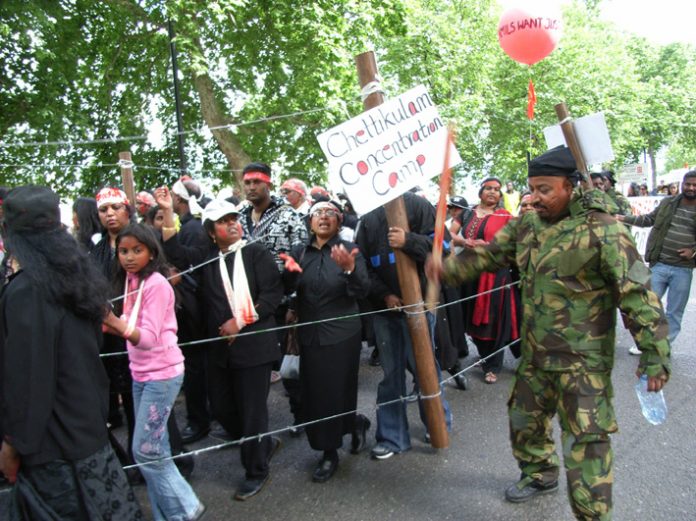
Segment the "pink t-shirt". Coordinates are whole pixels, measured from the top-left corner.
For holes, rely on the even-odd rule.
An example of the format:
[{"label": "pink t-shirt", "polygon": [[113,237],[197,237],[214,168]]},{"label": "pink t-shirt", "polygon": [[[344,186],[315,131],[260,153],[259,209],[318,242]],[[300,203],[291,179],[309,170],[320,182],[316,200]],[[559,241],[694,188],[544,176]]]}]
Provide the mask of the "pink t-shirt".
[{"label": "pink t-shirt", "polygon": [[[140,309],[135,327],[140,331],[140,339],[137,345],[126,342],[130,364],[129,365],[133,379],[139,382],[169,379],[184,373],[184,358],[178,345],[174,290],[169,283],[160,273],[153,273],[145,279]],[[130,293],[139,287],[139,278],[137,274],[127,274]],[[136,293],[132,293],[124,304],[124,315],[129,316],[135,301]]]}]

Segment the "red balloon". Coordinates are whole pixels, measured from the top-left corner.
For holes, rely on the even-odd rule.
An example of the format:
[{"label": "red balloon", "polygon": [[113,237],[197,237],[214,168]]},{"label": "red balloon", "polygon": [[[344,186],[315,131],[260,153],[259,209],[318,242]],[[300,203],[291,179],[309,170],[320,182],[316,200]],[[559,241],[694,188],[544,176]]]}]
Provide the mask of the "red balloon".
[{"label": "red balloon", "polygon": [[559,8],[549,3],[533,2],[528,2],[523,6],[508,8],[502,15],[498,25],[498,37],[501,48],[514,60],[529,65],[533,65],[550,54],[556,46],[562,32],[562,20]]}]

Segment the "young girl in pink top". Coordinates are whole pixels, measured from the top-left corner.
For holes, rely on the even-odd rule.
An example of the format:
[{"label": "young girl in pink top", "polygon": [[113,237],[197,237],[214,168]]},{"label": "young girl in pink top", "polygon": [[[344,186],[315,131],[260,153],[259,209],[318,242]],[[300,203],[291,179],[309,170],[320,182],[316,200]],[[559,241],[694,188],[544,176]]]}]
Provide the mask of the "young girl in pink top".
[{"label": "young girl in pink top", "polygon": [[152,230],[140,224],[132,224],[122,230],[115,241],[118,264],[115,282],[124,292],[124,299],[118,302],[120,318],[110,311],[104,322],[109,333],[123,336],[126,341],[133,383],[133,395],[135,414],[135,430],[132,451],[146,481],[154,519],[184,521],[201,519],[205,509],[172,460],[166,459],[171,453],[167,429],[167,422],[183,380],[184,358],[178,346],[174,290],[166,279],[167,269],[161,248]]}]

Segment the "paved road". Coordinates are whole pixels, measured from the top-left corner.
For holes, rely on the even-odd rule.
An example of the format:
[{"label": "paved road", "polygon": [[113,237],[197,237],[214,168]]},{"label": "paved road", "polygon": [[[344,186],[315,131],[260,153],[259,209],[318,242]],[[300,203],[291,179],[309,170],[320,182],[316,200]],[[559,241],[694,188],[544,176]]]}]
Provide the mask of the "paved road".
[{"label": "paved road", "polygon": [[[295,439],[282,433],[283,446],[272,461],[272,479],[259,496],[242,503],[231,499],[236,484],[243,476],[238,450],[233,448],[200,455],[190,483],[210,509],[207,518],[212,521],[232,519],[302,521],[308,520],[365,521],[378,520],[409,521],[433,520],[573,520],[566,498],[565,481],[557,494],[536,499],[522,505],[512,505],[503,499],[503,489],[517,478],[518,472],[509,447],[505,406],[514,367],[514,359],[508,355],[503,374],[496,385],[487,385],[482,382],[480,369],[473,368],[470,378],[470,389],[464,392],[449,386],[447,394],[455,419],[449,448],[438,451],[421,442],[424,430],[414,405],[409,406],[413,441],[413,450],[384,461],[370,460],[368,451],[356,456],[340,451],[341,462],[336,475],[326,484],[314,484],[310,477],[319,455],[309,448],[305,437]],[[673,347],[673,376],[665,391],[670,416],[664,426],[652,426],[643,419],[633,388],[637,358],[629,355],[630,335],[619,325],[614,375],[615,405],[621,431],[612,437],[615,454],[614,519],[620,521],[651,519],[682,521],[696,519],[696,434],[694,430],[694,397],[696,393],[696,324],[690,320],[696,310],[696,299],[691,299],[686,312],[682,332]],[[367,364],[368,351],[364,349],[360,376],[359,405],[367,410],[366,414],[373,419],[376,387],[382,371]],[[281,384],[272,386],[269,402],[272,428],[282,428],[290,423],[290,415]],[[199,448],[215,444],[215,440],[205,439],[190,448]],[[142,504],[147,505],[145,489],[139,486],[137,492]],[[4,495],[0,495],[0,519],[4,519],[3,510]],[[467,365],[477,359],[472,356],[463,362]],[[374,421],[369,435],[374,440]],[[555,425],[557,444],[559,427]]]}]

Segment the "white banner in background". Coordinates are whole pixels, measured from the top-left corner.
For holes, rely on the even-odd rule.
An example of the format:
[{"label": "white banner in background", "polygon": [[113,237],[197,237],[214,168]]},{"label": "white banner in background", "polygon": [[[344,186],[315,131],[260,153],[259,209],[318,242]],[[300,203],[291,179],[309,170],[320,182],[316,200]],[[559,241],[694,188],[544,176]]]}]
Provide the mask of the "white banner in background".
[{"label": "white banner in background", "polygon": [[[641,197],[632,197],[628,198],[631,205],[632,215],[643,215],[652,212],[664,198],[664,196],[643,196]],[[641,227],[631,226],[631,233],[633,236],[638,250],[641,255],[645,256],[647,240],[652,227]]]},{"label": "white banner in background", "polygon": [[[442,173],[448,131],[425,87],[422,85],[316,136],[329,164],[329,183],[333,191],[344,191],[359,214],[363,214],[392,200],[412,188],[423,184],[426,180]],[[462,160],[454,147],[450,148],[450,168],[458,165]]]}]

